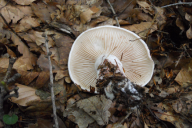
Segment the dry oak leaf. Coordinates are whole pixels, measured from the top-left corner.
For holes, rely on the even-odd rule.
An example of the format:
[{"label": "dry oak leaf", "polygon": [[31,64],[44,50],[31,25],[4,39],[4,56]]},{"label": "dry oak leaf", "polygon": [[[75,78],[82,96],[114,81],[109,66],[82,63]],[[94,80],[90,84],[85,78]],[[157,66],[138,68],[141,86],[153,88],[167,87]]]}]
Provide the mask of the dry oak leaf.
[{"label": "dry oak leaf", "polygon": [[[14,6],[9,4],[8,5],[1,9],[0,11],[1,13],[8,23],[10,23],[12,21],[13,24],[17,23],[19,20],[26,16],[32,16],[33,14],[32,9],[31,11],[31,7],[27,6],[14,5]],[[5,5],[1,3],[0,6],[0,8],[4,6],[1,5]],[[1,22],[3,20],[1,19],[0,19]],[[1,2],[3,1],[5,0],[1,0]]]},{"label": "dry oak leaf", "polygon": [[93,96],[87,99],[83,99],[83,100],[77,102],[77,106],[82,109],[89,114],[92,118],[96,120],[96,122],[100,125],[104,125],[108,124],[108,121],[111,114],[109,114],[111,113],[107,110],[111,107],[112,101],[104,97],[106,96],[103,95],[96,95],[98,96]]},{"label": "dry oak leaf", "polygon": [[27,106],[27,104],[28,102],[36,100],[41,101],[40,97],[38,97],[35,93],[36,89],[23,85],[17,83],[15,84],[18,88],[19,86],[18,94],[19,92],[19,96],[18,98],[12,97],[10,98],[12,102],[13,102],[22,106]]},{"label": "dry oak leaf", "polygon": [[15,32],[21,32],[26,31],[32,28],[32,27],[36,27],[40,26],[40,21],[36,18],[32,18],[31,16],[27,16],[23,18],[19,23],[20,24],[14,25],[17,27],[14,28]]},{"label": "dry oak leaf", "polygon": [[22,42],[20,38],[13,33],[11,34],[11,38],[15,45],[18,45],[18,50],[22,55],[23,53],[23,56],[16,60],[16,61],[13,66],[14,69],[19,70],[24,70],[24,71],[33,69],[33,66],[36,65],[37,58],[34,54],[30,52],[29,48]]},{"label": "dry oak leaf", "polygon": [[45,72],[46,71],[41,71],[43,72],[40,72],[38,77],[36,81],[36,87],[39,88],[43,87],[49,79],[50,78],[49,71]]},{"label": "dry oak leaf", "polygon": [[125,26],[121,26],[124,28],[134,32],[140,36],[141,37],[145,37],[148,33],[149,30],[149,33],[151,33],[155,31],[156,29],[157,31],[157,26],[155,23],[153,26],[151,22],[141,22],[140,24],[136,24]]},{"label": "dry oak leaf", "polygon": [[12,0],[15,1],[17,4],[22,5],[29,5],[33,2],[37,0]]}]

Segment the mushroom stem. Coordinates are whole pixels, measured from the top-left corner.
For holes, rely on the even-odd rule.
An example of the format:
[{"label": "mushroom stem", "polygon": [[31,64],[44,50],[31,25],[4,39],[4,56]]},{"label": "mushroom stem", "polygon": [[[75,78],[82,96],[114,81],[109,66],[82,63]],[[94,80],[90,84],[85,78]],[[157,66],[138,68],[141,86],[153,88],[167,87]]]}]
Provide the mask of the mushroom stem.
[{"label": "mushroom stem", "polygon": [[[112,100],[115,98],[115,93],[116,93],[115,89],[124,93],[129,93],[134,95],[132,97],[137,100],[140,100],[139,94],[135,87],[135,85],[126,77],[124,72],[123,70],[123,66],[119,59],[113,55],[103,55],[99,57],[95,64],[95,65],[97,68],[97,83],[98,91],[100,92],[104,91],[107,97]],[[98,65],[99,64],[101,65]]]}]

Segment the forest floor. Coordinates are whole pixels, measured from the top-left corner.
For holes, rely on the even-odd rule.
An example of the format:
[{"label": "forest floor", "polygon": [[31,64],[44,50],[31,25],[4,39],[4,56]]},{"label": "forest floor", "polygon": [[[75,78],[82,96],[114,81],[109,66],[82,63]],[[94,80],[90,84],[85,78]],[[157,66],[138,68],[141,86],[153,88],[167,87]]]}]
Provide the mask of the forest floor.
[{"label": "forest floor", "polygon": [[[45,45],[46,39],[44,35],[48,35],[48,47],[52,54],[50,56],[53,67],[53,75],[55,96],[58,122],[60,128],[156,128],[191,128],[192,122],[192,43],[192,2],[186,0],[109,0],[116,14],[114,14],[108,2],[104,0],[4,0],[0,0],[0,98],[0,128],[6,127],[21,128],[25,127],[32,128],[52,128],[54,124],[51,94],[49,87],[50,76],[48,59]],[[116,104],[115,100],[107,99],[103,93],[99,95],[89,92],[85,92],[75,85],[68,74],[68,58],[71,47],[76,38],[83,32],[87,30],[98,26],[109,25],[115,26],[119,23],[121,27],[134,32],[140,36],[146,43],[150,50],[151,56],[155,64],[154,73],[149,83],[144,88],[144,99],[142,103],[139,103],[134,111]],[[9,63],[11,59],[16,60],[11,64]],[[10,96],[8,90],[13,89]],[[13,78],[10,83],[8,78]],[[95,111],[91,114],[90,115],[90,111]],[[6,77],[6,73],[10,75]]]}]

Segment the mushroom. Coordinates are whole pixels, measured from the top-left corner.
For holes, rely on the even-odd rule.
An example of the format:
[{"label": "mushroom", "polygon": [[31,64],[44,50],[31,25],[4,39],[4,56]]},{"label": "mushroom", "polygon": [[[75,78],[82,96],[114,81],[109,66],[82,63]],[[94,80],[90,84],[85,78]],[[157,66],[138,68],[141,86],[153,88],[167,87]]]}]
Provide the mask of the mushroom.
[{"label": "mushroom", "polygon": [[102,26],[90,29],[82,33],[75,41],[71,49],[69,56],[68,64],[69,74],[73,82],[78,85],[84,90],[90,91],[90,87],[94,87],[97,93],[96,83],[98,79],[102,79],[103,77],[101,74],[101,68],[99,68],[104,62],[106,60],[112,64],[118,66],[118,72],[129,79],[133,83],[143,87],[149,82],[152,76],[154,68],[154,63],[150,55],[149,49],[146,44],[139,36],[132,32],[128,30],[119,27],[111,26]]}]

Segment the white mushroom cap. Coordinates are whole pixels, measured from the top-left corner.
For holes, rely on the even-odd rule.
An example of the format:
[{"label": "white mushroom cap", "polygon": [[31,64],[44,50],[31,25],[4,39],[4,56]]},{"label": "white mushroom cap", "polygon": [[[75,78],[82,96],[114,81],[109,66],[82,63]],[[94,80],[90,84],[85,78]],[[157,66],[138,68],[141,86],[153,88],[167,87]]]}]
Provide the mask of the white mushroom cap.
[{"label": "white mushroom cap", "polygon": [[[71,49],[68,62],[68,67],[70,76],[74,83],[81,86],[81,88],[85,90],[90,91],[90,86],[95,87],[96,89],[97,70],[95,66],[98,61],[98,58],[102,58],[104,56],[112,55],[118,58],[121,62],[123,66],[125,73],[126,77],[132,82],[141,86],[145,86],[150,80],[152,76],[154,68],[154,63],[151,58],[149,50],[145,42],[141,40],[139,36],[132,32],[128,30],[119,27],[111,26],[103,26],[99,27],[93,28],[82,33],[75,41]],[[122,56],[122,61],[121,59]]]}]

